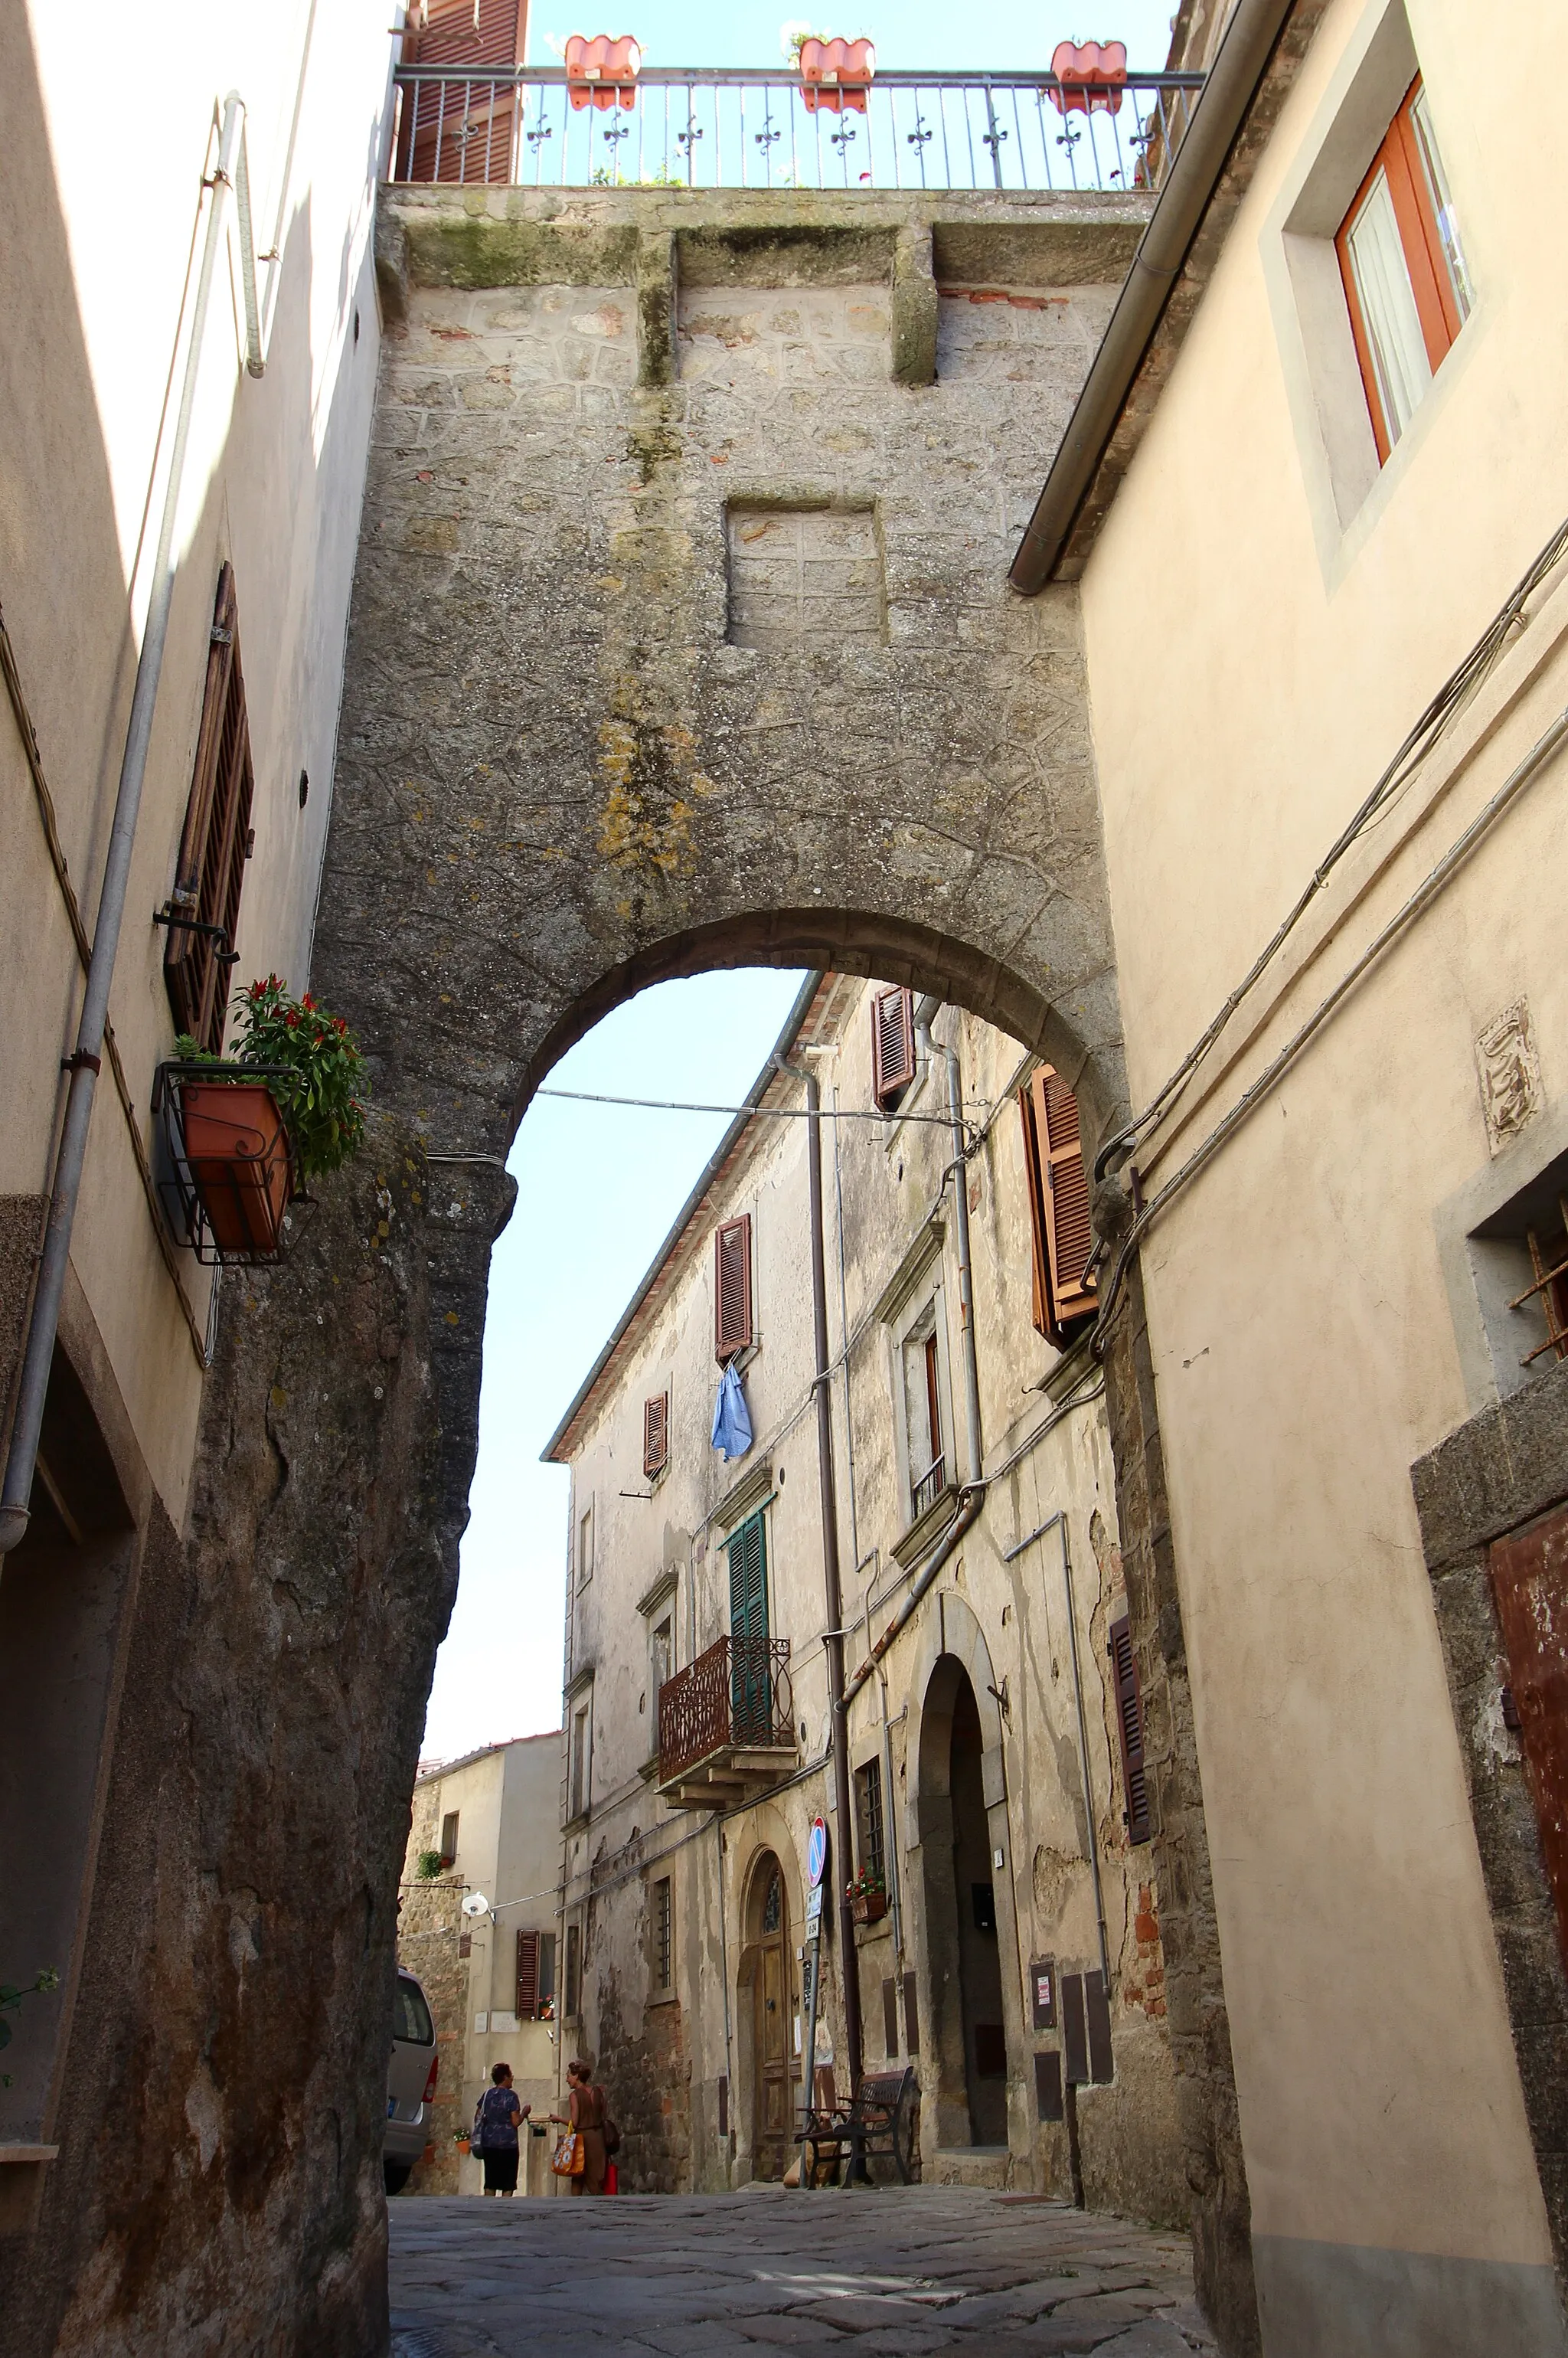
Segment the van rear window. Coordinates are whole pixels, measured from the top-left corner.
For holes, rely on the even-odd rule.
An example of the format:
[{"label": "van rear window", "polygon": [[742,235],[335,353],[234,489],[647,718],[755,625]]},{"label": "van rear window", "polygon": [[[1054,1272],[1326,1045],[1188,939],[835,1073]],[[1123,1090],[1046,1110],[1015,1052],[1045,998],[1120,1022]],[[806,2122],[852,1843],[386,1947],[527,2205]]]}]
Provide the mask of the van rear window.
[{"label": "van rear window", "polygon": [[416,1983],[400,1975],[397,1980],[395,2016],[395,2039],[427,2045],[434,2044],[435,2036],[431,2016],[422,1992]]}]

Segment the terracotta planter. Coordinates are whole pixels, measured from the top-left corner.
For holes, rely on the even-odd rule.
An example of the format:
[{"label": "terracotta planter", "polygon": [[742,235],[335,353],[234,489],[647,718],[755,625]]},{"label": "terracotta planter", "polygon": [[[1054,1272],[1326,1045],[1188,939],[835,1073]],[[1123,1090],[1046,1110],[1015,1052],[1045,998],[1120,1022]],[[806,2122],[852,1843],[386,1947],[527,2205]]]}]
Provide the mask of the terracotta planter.
[{"label": "terracotta planter", "polygon": [[183,1146],[186,1163],[216,1246],[224,1253],[270,1255],[277,1250],[283,1217],[293,1194],[288,1141],[277,1104],[265,1085],[187,1081],[182,1092]]},{"label": "terracotta planter", "polygon": [[852,1898],[852,1916],[857,1923],[870,1924],[882,1920],[888,1912],[888,1903],[885,1892],[873,1889],[855,1894]]},{"label": "terracotta planter", "polygon": [[837,114],[847,109],[863,114],[867,112],[867,92],[875,73],[875,50],[871,40],[820,39],[813,36],[802,43],[799,62],[804,103],[808,114],[821,110]]},{"label": "terracotta planter", "polygon": [[470,2139],[464,2137],[455,2140],[460,2156],[466,2157],[470,2153]]},{"label": "terracotta planter", "polygon": [[590,38],[573,34],[567,42],[565,53],[569,103],[575,111],[590,106],[606,111],[618,104],[629,111],[634,106],[641,52],[639,44],[631,37],[613,38],[603,34]]},{"label": "terracotta planter", "polygon": [[1126,45],[1119,41],[1076,43],[1063,41],[1053,54],[1051,70],[1064,87],[1052,87],[1048,95],[1059,114],[1103,112],[1119,114],[1127,74]]}]

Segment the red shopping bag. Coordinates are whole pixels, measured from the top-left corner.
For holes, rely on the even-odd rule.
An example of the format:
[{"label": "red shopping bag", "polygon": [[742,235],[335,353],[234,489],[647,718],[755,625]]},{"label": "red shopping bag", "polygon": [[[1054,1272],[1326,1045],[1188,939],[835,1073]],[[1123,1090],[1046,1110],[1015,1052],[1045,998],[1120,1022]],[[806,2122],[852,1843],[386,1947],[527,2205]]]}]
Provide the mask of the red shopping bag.
[{"label": "red shopping bag", "polygon": [[607,2195],[614,2195],[618,2193],[618,2168],[614,2160],[609,2160],[606,2165],[605,2186],[604,2190]]}]

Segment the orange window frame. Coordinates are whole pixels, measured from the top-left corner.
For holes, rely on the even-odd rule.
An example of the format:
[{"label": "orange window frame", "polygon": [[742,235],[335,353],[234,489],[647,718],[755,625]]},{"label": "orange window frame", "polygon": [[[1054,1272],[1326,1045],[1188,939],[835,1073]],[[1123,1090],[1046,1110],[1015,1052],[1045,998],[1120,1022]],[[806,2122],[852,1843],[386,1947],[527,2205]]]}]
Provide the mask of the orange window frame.
[{"label": "orange window frame", "polygon": [[1457,336],[1463,320],[1442,242],[1412,115],[1423,87],[1420,74],[1411,85],[1344,218],[1334,240],[1380,464],[1387,463],[1393,445],[1384,415],[1370,343],[1349,254],[1350,235],[1378,175],[1385,173],[1431,369],[1434,374]]}]

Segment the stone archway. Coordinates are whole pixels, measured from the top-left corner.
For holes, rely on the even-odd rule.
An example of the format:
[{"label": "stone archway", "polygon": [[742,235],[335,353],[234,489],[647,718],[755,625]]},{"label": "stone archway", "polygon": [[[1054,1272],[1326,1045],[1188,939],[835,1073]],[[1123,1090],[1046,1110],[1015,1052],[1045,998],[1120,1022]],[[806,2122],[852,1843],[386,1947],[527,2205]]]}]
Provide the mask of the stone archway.
[{"label": "stone archway", "polygon": [[[375,2160],[395,1888],[426,1693],[450,1607],[474,1459],[489,1252],[513,1201],[503,1162],[518,1120],[556,1056],[622,998],[665,977],[746,964],[838,967],[935,990],[1049,1055],[1077,1090],[1092,1136],[1126,1098],[1074,591],[1019,604],[1003,586],[1012,531],[1071,406],[1061,359],[1008,383],[1006,411],[978,377],[915,386],[803,343],[791,393],[741,365],[750,328],[709,333],[669,276],[708,198],[703,191],[575,193],[574,224],[499,241],[465,230],[462,263],[414,264],[402,340],[388,345],[361,541],[312,986],[353,1022],[373,1060],[373,1152],[332,1187],[293,1260],[230,1291],[191,1515],[190,1585],[232,1628],[236,1693],[260,1662],[292,1693],[308,1660],[321,1699],[311,1717],[311,1849],[338,1872],[331,1959],[293,1885],[277,1895],[268,1959],[316,1958],[322,1996],[297,2121],[371,2313],[384,2234]],[[1185,2047],[1200,2280],[1245,2263],[1247,2219],[1198,1780],[1135,1269],[1108,1362],[1126,1566],[1152,1725],[1169,1733],[1152,1773],[1178,1904],[1165,1903],[1174,2026]],[[864,628],[737,629],[734,568],[750,517],[851,517],[878,578]],[[876,319],[875,255],[785,197],[786,224],[714,222],[684,282],[766,309],[784,288]],[[600,369],[598,360],[664,302],[671,367]],[[266,1818],[271,1769],[262,1732],[234,1812]],[[232,1742],[226,1693],[209,1714],[214,1756]],[[680,378],[682,334],[703,368]]]}]

